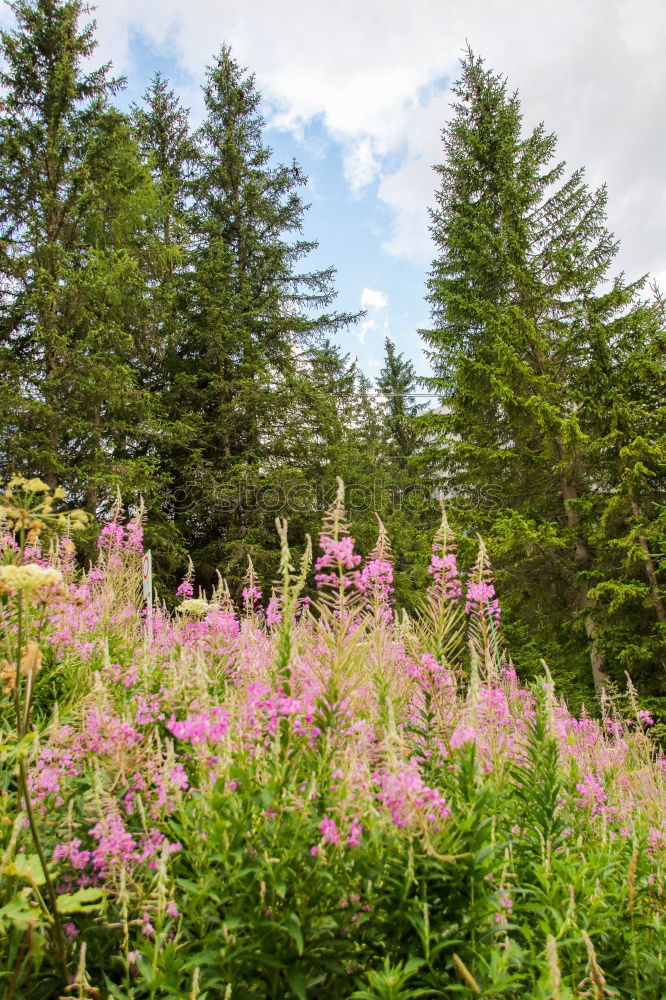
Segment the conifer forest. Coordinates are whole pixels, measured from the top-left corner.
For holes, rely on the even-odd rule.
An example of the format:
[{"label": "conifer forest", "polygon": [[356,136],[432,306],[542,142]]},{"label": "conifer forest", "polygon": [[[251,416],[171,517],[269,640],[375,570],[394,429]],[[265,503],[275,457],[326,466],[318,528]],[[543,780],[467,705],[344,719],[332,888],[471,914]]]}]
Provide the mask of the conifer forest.
[{"label": "conifer forest", "polygon": [[12,23],[0,40],[0,1000],[406,1000],[417,997],[664,1000],[666,986],[666,302],[653,279],[618,269],[619,238],[607,226],[607,188],[590,186],[583,167],[563,162],[547,122],[530,128],[510,79],[470,47],[463,51],[432,177],[431,265],[423,291],[429,323],[419,334],[430,366],[427,376],[387,336],[382,366],[371,379],[345,345],[363,314],[336,308],[336,261],[322,269],[309,263],[318,244],[305,236],[305,176],[295,159],[281,165],[271,150],[257,79],[225,43],[210,54],[197,121],[166,76],[155,73],[141,101],[123,104],[124,80],[98,58],[95,21],[83,0],[11,0]]}]

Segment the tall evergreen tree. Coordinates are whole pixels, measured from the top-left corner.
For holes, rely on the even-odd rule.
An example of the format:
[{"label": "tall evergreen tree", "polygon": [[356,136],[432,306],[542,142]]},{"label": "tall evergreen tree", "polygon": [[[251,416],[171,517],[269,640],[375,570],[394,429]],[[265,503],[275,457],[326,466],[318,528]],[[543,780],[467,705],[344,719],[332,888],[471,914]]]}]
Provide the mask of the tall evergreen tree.
[{"label": "tall evergreen tree", "polygon": [[207,577],[219,563],[227,570],[242,566],[248,549],[259,557],[263,544],[256,540],[257,511],[240,501],[280,478],[278,457],[286,439],[275,431],[287,418],[296,382],[302,394],[307,391],[296,365],[297,354],[314,339],[347,323],[351,317],[324,312],[333,300],[332,269],[310,273],[300,270],[300,262],[316,245],[300,235],[305,206],[298,193],[305,180],[297,166],[274,165],[263,137],[264,123],[254,78],[241,69],[225,46],[208,71],[204,91],[206,117],[198,135],[199,157],[191,186],[193,241],[185,290],[186,328],[171,377],[172,414],[178,414],[183,432],[170,457],[172,481],[192,497],[192,508],[180,526]]},{"label": "tall evergreen tree", "polygon": [[108,103],[122,83],[110,77],[108,65],[89,72],[87,65],[95,47],[94,24],[79,25],[85,6],[78,0],[16,0],[11,5],[17,28],[0,34],[5,66],[0,74],[3,97],[0,113],[0,353],[2,386],[0,476],[16,470],[42,474],[50,484],[60,481],[93,510],[98,504],[102,484],[114,481],[139,490],[153,466],[147,452],[151,409],[136,385],[136,343],[133,334],[142,321],[144,285],[138,264],[143,238],[144,221],[152,199],[150,179],[141,166],[125,118]]},{"label": "tall evergreen tree", "polygon": [[[611,393],[621,378],[613,347],[626,330],[648,325],[654,307],[641,299],[641,284],[607,279],[618,246],[605,225],[606,189],[589,190],[580,170],[565,178],[565,165],[554,160],[556,139],[540,126],[523,136],[519,98],[508,92],[505,80],[486,69],[482,60],[468,52],[453,90],[457,99],[451,121],[443,130],[445,161],[436,168],[440,182],[431,230],[438,254],[428,283],[434,328],[423,332],[435,370],[430,385],[441,394],[442,412],[430,419],[454,498],[460,505],[467,492],[492,491],[499,500],[497,509],[466,511],[467,526],[490,533],[498,566],[517,564],[522,568],[508,597],[516,629],[558,637],[569,658],[577,647],[587,647],[596,691],[600,692],[616,667],[605,658],[597,605],[601,566],[596,544],[602,493],[590,436],[594,431],[587,403],[591,392]],[[571,617],[584,626],[584,636],[572,629]]]},{"label": "tall evergreen tree", "polygon": [[385,398],[386,424],[392,453],[395,459],[405,465],[418,451],[421,444],[422,431],[416,419],[426,409],[426,405],[417,403],[416,391],[418,382],[412,362],[396,351],[394,344],[388,336],[385,341],[385,352],[384,365],[377,380],[377,387]]},{"label": "tall evergreen tree", "polygon": [[590,367],[592,375],[582,408],[590,440],[590,458],[594,465],[596,489],[600,511],[594,536],[600,570],[593,594],[598,603],[601,636],[607,655],[642,681],[642,689],[656,695],[664,690],[663,669],[666,665],[666,564],[666,328],[663,303],[657,292],[654,303],[626,315],[626,322],[618,325],[611,346],[611,356]]},{"label": "tall evergreen tree", "polygon": [[182,276],[187,264],[191,240],[191,225],[188,194],[189,184],[197,156],[197,149],[190,127],[188,110],[181,106],[179,99],[159,72],[153,78],[143,98],[143,103],[132,107],[132,127],[145,164],[150,171],[155,186],[156,206],[150,218],[149,247],[146,262],[152,299],[151,318],[162,350],[156,353],[158,368],[164,361],[163,351],[175,351],[179,338],[179,319],[182,312]]},{"label": "tall evergreen tree", "polygon": [[441,515],[438,498],[437,471],[431,460],[423,417],[428,405],[417,401],[420,384],[412,363],[397,351],[391,339],[386,337],[384,363],[376,383],[382,399],[382,416],[384,431],[384,453],[382,462],[383,494],[387,501],[382,514],[391,539],[396,570],[396,601],[410,609],[425,583],[425,572],[432,535]]}]

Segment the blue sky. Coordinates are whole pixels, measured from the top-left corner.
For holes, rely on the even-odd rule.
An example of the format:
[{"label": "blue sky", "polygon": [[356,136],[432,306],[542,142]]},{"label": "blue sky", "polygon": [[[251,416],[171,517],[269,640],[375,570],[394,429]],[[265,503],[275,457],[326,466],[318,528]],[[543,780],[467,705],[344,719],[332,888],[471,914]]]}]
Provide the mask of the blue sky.
[{"label": "blue sky", "polygon": [[[364,317],[337,336],[345,351],[357,358],[365,374],[375,379],[383,363],[385,337],[389,336],[413,363],[418,374],[428,375],[429,368],[417,330],[428,323],[429,312],[425,300],[428,263],[424,256],[401,258],[384,250],[383,243],[390,238],[392,218],[390,207],[378,197],[379,175],[360,187],[351,185],[345,173],[344,148],[328,131],[322,114],[293,129],[271,125],[280,114],[268,99],[263,110],[267,122],[265,140],[278,162],[289,163],[294,157],[309,180],[302,197],[310,207],[304,218],[304,236],[320,243],[306,263],[312,269],[334,266],[337,271],[335,285],[338,295],[334,308],[346,312],[366,311]],[[178,93],[182,91],[184,103],[200,83],[198,75],[185,72],[170,41],[160,47],[152,45],[147,37],[135,32],[130,39],[125,71],[128,83],[119,101],[123,106],[139,102],[153,73],[159,69]],[[400,150],[386,154],[385,165],[400,163]],[[201,111],[197,95],[192,103],[193,121],[198,122]],[[428,228],[427,205],[423,202],[423,228]],[[447,81],[439,81],[436,86],[445,91]]]},{"label": "blue sky", "polygon": [[[156,68],[169,77],[196,120],[201,114],[200,86],[206,64],[223,43],[230,44],[239,62],[255,72],[269,123],[265,138],[282,161],[295,157],[311,180],[305,195],[312,206],[306,218],[306,235],[321,243],[312,265],[337,267],[338,308],[353,311],[368,303],[366,322],[342,337],[344,349],[357,356],[368,376],[377,374],[387,333],[423,375],[428,369],[416,330],[429,321],[424,282],[432,257],[427,212],[436,185],[431,165],[441,158],[440,132],[450,110],[449,82],[458,74],[460,54],[468,43],[520,91],[527,127],[541,121],[560,138],[558,153],[573,168],[584,164],[590,184],[609,183],[609,224],[622,244],[617,266],[632,277],[648,272],[666,289],[666,131],[661,126],[666,85],[666,4],[661,0],[479,0],[313,0],[171,0],[100,0],[97,9],[99,60],[109,59],[129,79],[125,100],[138,99]],[[8,8],[0,6],[0,20],[8,21]]]}]

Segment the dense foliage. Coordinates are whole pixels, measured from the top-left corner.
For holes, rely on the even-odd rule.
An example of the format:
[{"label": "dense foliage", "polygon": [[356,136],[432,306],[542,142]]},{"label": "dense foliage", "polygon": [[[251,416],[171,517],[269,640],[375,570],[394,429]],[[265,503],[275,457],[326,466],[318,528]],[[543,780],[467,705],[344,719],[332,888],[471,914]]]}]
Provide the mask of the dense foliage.
[{"label": "dense foliage", "polygon": [[431,229],[437,252],[428,286],[434,327],[424,332],[434,372],[428,384],[442,395],[442,410],[427,417],[434,457],[446,477],[453,517],[471,531],[481,531],[492,546],[507,610],[516,639],[522,639],[525,663],[549,650],[556,673],[573,693],[577,673],[589,676],[598,694],[627,670],[653,695],[662,695],[666,648],[666,613],[663,596],[666,400],[664,305],[658,293],[645,297],[645,279],[631,283],[609,275],[618,246],[605,224],[606,189],[589,190],[580,169],[566,177],[565,165],[554,160],[556,139],[540,126],[524,134],[519,97],[471,51],[463,62],[453,114],[443,133],[445,160],[437,169],[440,181]]},{"label": "dense foliage", "polygon": [[413,618],[394,614],[393,571],[389,541],[381,525],[375,549],[362,561],[346,526],[342,487],[322,526],[314,572],[319,594],[314,604],[302,596],[311,558],[291,568],[286,525],[278,521],[282,577],[271,597],[250,574],[238,610],[222,582],[208,599],[195,595],[188,577],[177,588],[181,603],[174,615],[159,607],[147,623],[140,596],[142,521],[113,518],[101,529],[96,563],[83,575],[75,570],[70,537],[53,533],[58,522],[80,527],[82,514],[59,515],[46,485],[34,480],[12,482],[5,496],[0,554],[0,610],[4,650],[0,822],[0,976],[6,1000],[62,996],[140,998],[318,997],[398,998],[451,995],[520,998],[620,997],[658,1000],[664,979],[665,761],[648,736],[651,718],[637,707],[631,687],[623,704],[606,701],[602,720],[574,717],[557,697],[548,671],[530,688],[522,688],[501,641],[501,613],[483,544],[468,574],[460,576],[454,538],[444,516],[432,546],[429,588]]},{"label": "dense foliage", "polygon": [[[156,74],[142,101],[126,116],[109,103],[123,82],[110,79],[108,66],[89,72],[95,46],[94,25],[80,26],[86,8],[77,0],[17,0],[11,6],[17,25],[0,36],[5,59],[0,146],[0,474],[40,475],[53,486],[60,482],[90,513],[107,513],[118,486],[129,503],[144,498],[149,514],[147,532],[163,582],[173,584],[191,554],[201,583],[211,585],[221,564],[238,594],[248,554],[268,574],[276,571],[278,553],[272,525],[275,515],[289,515],[296,544],[313,530],[335,491],[336,473],[358,487],[351,500],[364,538],[373,530],[375,509],[400,512],[405,477],[394,485],[391,433],[369,383],[332,338],[356,317],[332,311],[334,270],[307,270],[307,256],[316,244],[302,237],[304,176],[296,164],[277,164],[265,142],[260,93],[225,45],[208,68],[204,89],[205,119],[197,131],[166,80]],[[425,521],[436,519],[436,502],[429,496]]]}]

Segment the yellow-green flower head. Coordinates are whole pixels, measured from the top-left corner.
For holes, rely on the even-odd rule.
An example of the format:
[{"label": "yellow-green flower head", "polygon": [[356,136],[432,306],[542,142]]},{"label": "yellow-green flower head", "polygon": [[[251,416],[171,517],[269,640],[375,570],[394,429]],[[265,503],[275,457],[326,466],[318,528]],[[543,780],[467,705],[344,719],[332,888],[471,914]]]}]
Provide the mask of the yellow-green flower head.
[{"label": "yellow-green flower head", "polygon": [[177,610],[182,613],[198,617],[205,615],[209,610],[209,604],[205,599],[193,598],[184,601],[178,606]]},{"label": "yellow-green flower head", "polygon": [[39,478],[36,477],[24,482],[22,486],[23,491],[29,493],[46,493],[50,491],[49,486]]},{"label": "yellow-green flower head", "polygon": [[0,566],[0,594],[14,594],[20,592],[33,592],[40,589],[54,586],[62,583],[63,578],[61,572],[55,568],[38,566],[36,563],[19,566],[13,565]]}]

